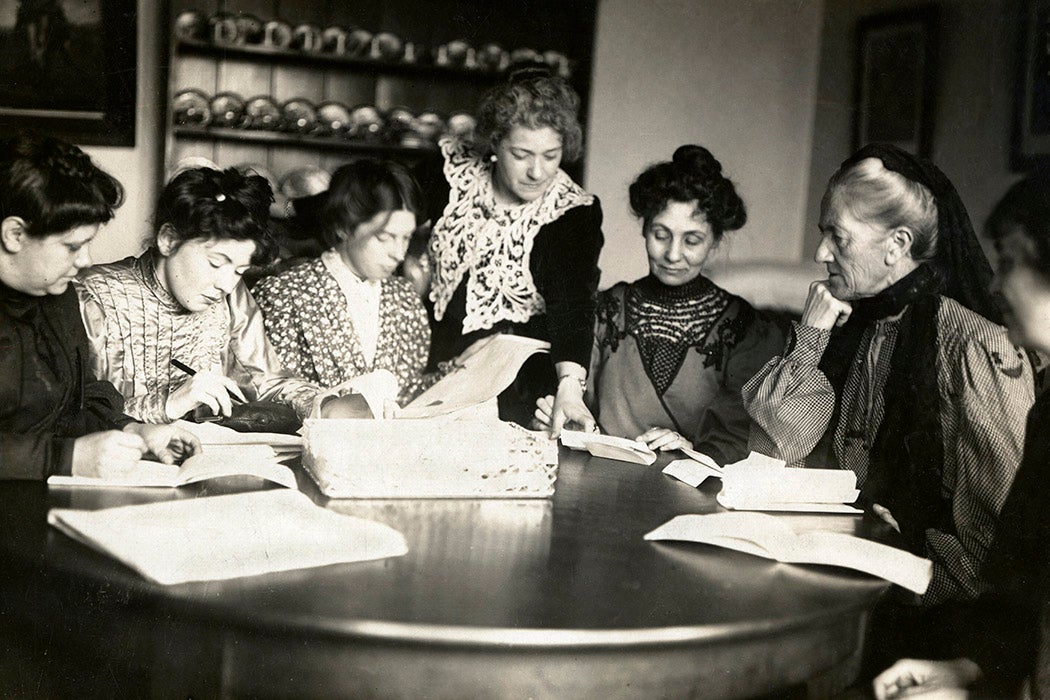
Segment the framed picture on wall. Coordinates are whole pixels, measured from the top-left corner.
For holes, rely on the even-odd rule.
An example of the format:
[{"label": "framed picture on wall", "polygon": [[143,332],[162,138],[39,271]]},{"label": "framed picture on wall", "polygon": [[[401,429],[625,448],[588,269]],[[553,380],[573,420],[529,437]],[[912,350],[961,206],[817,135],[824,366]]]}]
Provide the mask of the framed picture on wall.
[{"label": "framed picture on wall", "polygon": [[60,137],[82,145],[133,146],[135,141],[136,53],[136,0],[0,0],[0,135],[27,129]]},{"label": "framed picture on wall", "polygon": [[1018,82],[1016,92],[1014,133],[1011,164],[1015,170],[1024,170],[1039,164],[1050,165],[1050,0],[1027,0],[1022,25]]},{"label": "framed picture on wall", "polygon": [[913,154],[930,156],[932,141],[936,48],[936,31],[937,11],[935,6],[922,6],[905,11],[875,15],[861,19],[857,24],[854,93],[854,150],[868,143],[877,142],[893,144]]}]

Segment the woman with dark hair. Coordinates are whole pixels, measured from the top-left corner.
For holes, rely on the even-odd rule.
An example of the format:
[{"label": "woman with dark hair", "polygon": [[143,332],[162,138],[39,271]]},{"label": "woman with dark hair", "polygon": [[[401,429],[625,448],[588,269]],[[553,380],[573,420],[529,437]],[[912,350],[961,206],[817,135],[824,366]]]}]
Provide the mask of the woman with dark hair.
[{"label": "woman with dark hair", "polygon": [[320,211],[321,234],[330,248],[319,257],[261,281],[252,291],[264,312],[267,334],[288,369],[325,387],[332,387],[379,369],[388,369],[399,383],[398,403],[407,403],[425,388],[424,374],[430,345],[430,332],[425,308],[408,281],[393,274],[404,258],[422,209],[419,188],[403,165],[364,158],[341,167],[335,172]]},{"label": "woman with dark hair", "polygon": [[124,197],[120,183],[99,169],[79,148],[54,139],[26,136],[0,141],[0,361],[5,369],[0,374],[0,479],[44,479],[52,474],[115,477],[132,470],[147,452],[166,462],[191,455],[200,447],[194,437],[175,427],[143,425],[122,413],[123,399],[110,383],[97,380],[88,363],[88,345],[76,298],[69,285],[78,272],[92,264],[88,247],[102,224],[110,220]]},{"label": "woman with dark hair", "polygon": [[1035,398],[1032,369],[1025,353],[1008,340],[997,302],[988,289],[992,274],[954,187],[934,164],[891,146],[866,146],[845,162],[831,179],[822,202],[820,225],[822,237],[815,260],[826,265],[829,279],[813,282],[801,321],[796,324],[783,356],[772,359],[743,389],[744,403],[752,419],[752,449],[786,460],[791,465],[849,469],[856,472],[863,503],[898,528],[906,545],[915,553],[933,560],[933,579],[921,602],[926,606],[949,600],[973,599],[981,590],[979,571],[992,538],[998,514],[1020,461],[1025,415]]},{"label": "woman with dark hair", "polygon": [[535,356],[526,363],[514,384],[500,396],[500,416],[525,424],[530,420],[537,397],[555,394],[551,434],[556,437],[567,421],[590,431],[595,422],[582,399],[593,338],[594,296],[598,280],[597,260],[603,242],[601,207],[596,197],[583,191],[559,166],[580,156],[582,137],[578,120],[579,98],[564,80],[551,76],[547,69],[530,65],[511,71],[510,80],[489,90],[480,105],[475,139],[470,144],[450,138],[442,139],[443,177],[423,183],[432,205],[430,255],[433,277],[430,298],[434,305],[432,363],[453,359],[477,340],[496,333],[515,333],[551,342],[550,357]]},{"label": "woman with dark hair", "polygon": [[[1042,392],[1028,414],[1022,462],[999,517],[999,523],[981,573],[990,586],[985,593],[956,617],[950,631],[951,648],[939,650],[941,661],[903,659],[874,679],[876,698],[948,696],[954,690],[959,697],[969,692],[978,697],[1046,697],[1050,690],[1050,473],[1050,393]],[[994,242],[999,255],[995,285],[1006,304],[1005,320],[1012,340],[1031,351],[1050,355],[1050,176],[1034,174],[1014,185],[992,211],[986,233]]]},{"label": "woman with dark hair", "polygon": [[[774,323],[759,318],[754,309],[744,300],[716,286],[703,275],[704,266],[727,232],[741,228],[747,220],[745,206],[718,160],[702,146],[689,145],[678,147],[671,160],[653,165],[641,174],[628,189],[633,212],[641,219],[650,275],[632,283],[620,283],[599,295],[594,344],[586,400],[604,433],[641,440],[655,449],[671,450],[684,446],[702,451],[721,463],[739,460],[747,455],[749,420],[739,396],[742,385],[783,346],[783,335]],[[548,424],[551,397],[539,401],[536,417],[541,424]]]},{"label": "woman with dark hair", "polygon": [[[266,337],[261,313],[241,279],[250,265],[270,262],[275,249],[268,227],[268,208],[273,196],[266,179],[229,169],[198,168],[179,173],[161,192],[155,214],[156,231],[145,254],[88,270],[78,283],[84,319],[93,346],[92,367],[101,376],[107,377],[126,398],[129,413],[147,422],[161,423],[175,420],[203,405],[217,415],[231,416],[233,399],[269,401],[292,406],[300,418],[308,416],[319,388],[286,372]],[[175,360],[196,371],[192,376],[172,364]]]}]

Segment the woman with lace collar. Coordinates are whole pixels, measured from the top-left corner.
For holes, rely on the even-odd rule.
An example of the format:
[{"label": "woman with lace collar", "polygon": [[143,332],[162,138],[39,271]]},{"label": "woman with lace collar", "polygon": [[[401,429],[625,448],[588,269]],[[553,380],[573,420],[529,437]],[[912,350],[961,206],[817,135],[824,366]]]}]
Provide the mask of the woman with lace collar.
[{"label": "woman with lace collar", "polygon": [[907,547],[934,562],[934,576],[922,604],[974,598],[983,587],[978,574],[1008,490],[1020,462],[1026,414],[1034,399],[1032,368],[1024,352],[1008,340],[997,301],[988,290],[992,274],[957,192],[943,173],[931,163],[890,146],[867,146],[846,161],[832,177],[822,201],[820,227],[822,238],[814,259],[827,267],[828,279],[813,282],[800,324],[796,324],[783,356],[772,359],[743,389],[744,403],[752,419],[752,449],[785,459],[792,465],[851,469],[857,473],[862,502],[898,528]]},{"label": "woman with lace collar", "polygon": [[[746,457],[749,421],[739,396],[742,385],[783,346],[783,335],[776,325],[758,316],[753,308],[744,300],[716,286],[703,275],[703,269],[726,232],[741,228],[746,222],[746,209],[731,180],[723,175],[721,163],[704,147],[689,144],[676,150],[671,161],[658,163],[645,170],[628,189],[632,211],[640,218],[651,274],[632,283],[620,283],[599,294],[595,335],[586,400],[604,433],[645,441],[652,449],[671,450],[680,447],[697,448],[720,463]],[[536,418],[540,424],[548,423],[552,396],[538,403]]]},{"label": "woman with lace collar", "polygon": [[578,120],[579,98],[564,80],[551,76],[547,69],[531,65],[511,71],[511,79],[487,92],[480,105],[476,137],[469,143],[449,138],[442,141],[443,177],[424,178],[424,188],[431,200],[434,225],[429,250],[433,273],[431,296],[434,316],[431,365],[456,357],[475,341],[497,332],[520,334],[551,342],[551,357],[537,356],[526,363],[513,386],[500,396],[500,413],[506,419],[528,422],[538,396],[555,393],[552,435],[557,435],[566,423],[589,430],[595,423],[582,398],[593,337],[594,296],[598,280],[597,260],[603,242],[601,208],[597,198],[583,190],[559,167],[580,155],[582,135]]},{"label": "woman with lace collar", "polygon": [[[287,372],[266,337],[262,314],[241,278],[251,265],[269,262],[275,249],[268,226],[268,209],[273,197],[267,180],[232,169],[195,168],[181,173],[166,185],[159,198],[155,216],[156,230],[148,250],[140,256],[92,268],[78,281],[84,319],[92,346],[91,360],[94,371],[110,380],[125,397],[128,413],[146,422],[167,423],[203,406],[215,415],[231,416],[234,401],[264,401],[291,406],[300,419],[308,415],[321,388]],[[178,363],[196,372],[191,377]],[[254,413],[266,412],[267,407],[255,407]]]}]

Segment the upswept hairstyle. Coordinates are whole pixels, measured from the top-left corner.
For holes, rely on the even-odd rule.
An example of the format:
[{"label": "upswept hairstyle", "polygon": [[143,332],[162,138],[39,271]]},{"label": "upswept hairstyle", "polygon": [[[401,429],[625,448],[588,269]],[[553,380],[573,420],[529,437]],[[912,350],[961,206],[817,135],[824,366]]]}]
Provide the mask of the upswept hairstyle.
[{"label": "upswept hairstyle", "polygon": [[158,200],[154,220],[156,231],[168,225],[180,244],[193,239],[254,241],[257,247],[251,261],[257,265],[265,265],[273,260],[277,251],[276,241],[269,224],[269,206],[275,200],[267,179],[257,175],[246,175],[232,167],[221,171],[209,168],[196,168],[181,172],[165,186]]},{"label": "upswept hairstyle", "polygon": [[933,259],[937,253],[938,231],[938,209],[933,193],[924,185],[886,168],[880,159],[871,157],[837,170],[830,179],[821,204],[822,210],[826,209],[832,197],[839,195],[853,215],[862,221],[887,228],[908,227],[914,235],[910,252],[913,260],[922,261]]},{"label": "upswept hairstyle", "polygon": [[9,217],[19,217],[24,220],[27,233],[37,238],[62,233],[77,227],[105,223],[112,219],[115,209],[123,203],[124,190],[117,180],[97,167],[85,153],[75,146],[57,139],[30,134],[0,140],[0,220]]},{"label": "upswept hairstyle", "polygon": [[362,158],[343,165],[334,172],[320,212],[323,239],[329,246],[333,246],[353,236],[358,226],[384,211],[407,210],[420,219],[423,214],[422,196],[418,185],[407,169],[399,163]]},{"label": "upswept hairstyle", "polygon": [[512,67],[507,81],[490,89],[483,97],[479,105],[474,147],[480,156],[489,157],[515,125],[533,129],[549,127],[561,135],[562,143],[562,161],[569,163],[578,159],[582,150],[582,131],[578,117],[580,102],[578,95],[564,79],[552,75],[546,65],[530,63]]},{"label": "upswept hairstyle", "polygon": [[696,145],[683,145],[676,149],[671,161],[660,162],[647,168],[629,187],[629,200],[632,211],[648,226],[652,219],[665,209],[670,201],[697,202],[697,210],[703,212],[712,229],[715,240],[719,242],[725,232],[741,228],[747,221],[746,209],[731,180],[723,175],[721,163],[704,147]]},{"label": "upswept hairstyle", "polygon": [[1046,282],[1050,284],[1050,173],[1034,173],[1012,186],[994,208],[989,217],[986,226],[986,235],[997,242],[1019,228],[1031,244],[1029,249],[1030,255],[1026,263],[1031,269],[1039,273]]}]

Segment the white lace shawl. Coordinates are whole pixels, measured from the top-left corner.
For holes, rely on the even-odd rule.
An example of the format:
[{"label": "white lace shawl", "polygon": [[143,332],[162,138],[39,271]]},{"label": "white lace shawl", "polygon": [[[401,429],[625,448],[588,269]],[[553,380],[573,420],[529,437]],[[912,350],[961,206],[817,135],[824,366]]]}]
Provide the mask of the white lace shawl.
[{"label": "white lace shawl", "polygon": [[450,300],[466,273],[467,277],[466,306],[463,333],[490,328],[501,320],[524,324],[530,317],[545,312],[545,302],[535,286],[529,266],[533,242],[541,227],[557,219],[569,209],[593,203],[595,197],[583,191],[564,171],[559,170],[553,182],[541,198],[522,205],[504,206],[496,203],[492,189],[492,167],[475,156],[460,142],[446,138],[441,141],[445,176],[450,186],[449,203],[432,229],[429,252],[435,265],[431,294],[437,320],[442,319]]}]

